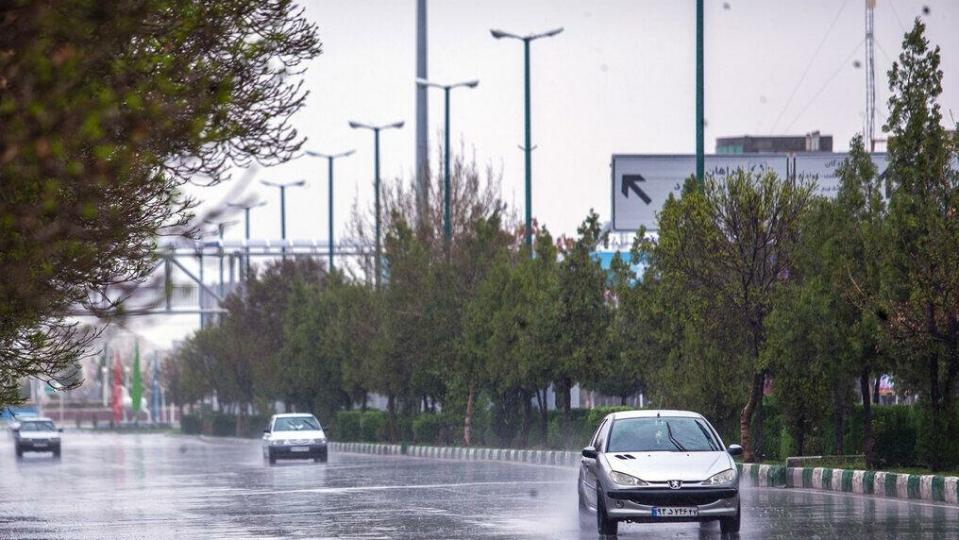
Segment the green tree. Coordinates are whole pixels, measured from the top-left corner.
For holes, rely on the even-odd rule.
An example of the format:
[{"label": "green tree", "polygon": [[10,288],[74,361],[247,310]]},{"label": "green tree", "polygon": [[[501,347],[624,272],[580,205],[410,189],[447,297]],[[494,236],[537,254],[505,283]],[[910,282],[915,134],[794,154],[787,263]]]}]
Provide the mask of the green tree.
[{"label": "green tree", "polygon": [[942,127],[942,117],[937,100],[942,91],[939,46],[931,50],[924,36],[925,26],[917,19],[912,30],[906,34],[899,59],[889,72],[890,114],[884,130],[890,134],[888,148],[890,190],[887,235],[884,240],[888,250],[883,281],[886,309],[881,310],[891,337],[906,352],[897,373],[906,383],[921,390],[920,406],[923,412],[919,444],[919,458],[934,471],[959,464],[959,451],[954,443],[959,434],[955,395],[959,368],[959,247],[959,181],[956,170],[951,167],[957,157],[957,140]]},{"label": "green tree", "polygon": [[0,195],[0,369],[0,405],[19,401],[19,377],[68,378],[98,332],[73,325],[65,317],[75,305],[111,313],[126,291],[117,287],[144,278],[152,268],[157,236],[175,232],[188,223],[191,204],[180,189],[188,181],[218,182],[234,164],[277,163],[289,159],[303,142],[287,121],[304,103],[305,93],[290,75],[321,50],[315,28],[289,0],[227,0],[216,2],[189,0],[150,0],[106,4],[96,0],[13,0],[0,4]]},{"label": "green tree", "polygon": [[606,334],[609,318],[609,312],[606,301],[606,274],[592,254],[597,246],[606,242],[596,213],[590,212],[589,216],[577,230],[579,236],[564,249],[558,271],[558,292],[552,336],[556,345],[556,360],[552,377],[559,407],[564,411],[564,429],[565,443],[568,448],[572,442],[571,390],[577,382],[595,380],[597,368],[602,359],[602,341]]},{"label": "green tree", "polygon": [[284,372],[283,385],[290,400],[304,410],[309,410],[327,421],[335,416],[336,412],[350,404],[349,394],[344,390],[342,370],[343,361],[335,345],[336,333],[335,320],[339,313],[333,280],[325,278],[321,284],[301,282],[294,283],[289,296],[283,330],[284,341],[281,353],[282,363],[281,368]]},{"label": "green tree", "polygon": [[322,288],[328,276],[322,263],[312,258],[289,257],[266,264],[262,272],[255,275],[247,281],[245,288],[227,298],[223,306],[228,312],[225,326],[232,330],[232,337],[251,368],[256,387],[255,392],[261,405],[270,408],[275,400],[284,401],[287,409],[297,408],[313,411],[315,397],[299,385],[300,373],[292,369],[284,355],[284,349],[288,341],[287,319],[291,304],[300,301],[304,291]]},{"label": "green tree", "polygon": [[[734,362],[728,373],[740,373],[744,367],[749,379],[740,383],[748,392],[739,420],[745,462],[754,462],[762,442],[762,422],[753,423],[755,412],[761,420],[762,398],[768,368],[760,358],[766,339],[766,320],[776,295],[788,280],[789,255],[798,237],[799,221],[811,197],[811,185],[801,179],[781,179],[773,172],[755,173],[739,170],[720,180],[708,176],[703,194],[687,181],[681,198],[668,200],[661,214],[659,238],[654,250],[654,263],[670,285],[673,299],[688,297],[688,301],[676,304],[676,309],[692,308],[680,323],[683,332],[680,339],[694,340],[692,350],[707,356],[715,356],[721,365]],[[754,446],[753,429],[758,442]]]},{"label": "green tree", "polygon": [[[604,394],[619,397],[621,405],[627,405],[627,399],[645,389],[647,373],[643,362],[650,349],[650,338],[648,329],[644,328],[640,313],[646,301],[647,287],[643,287],[634,268],[640,262],[639,253],[635,250],[626,260],[617,253],[612,260],[610,271],[610,289],[611,316],[605,341],[604,360],[600,364],[593,383],[596,389]],[[638,238],[645,237],[645,229],[638,232]]]}]

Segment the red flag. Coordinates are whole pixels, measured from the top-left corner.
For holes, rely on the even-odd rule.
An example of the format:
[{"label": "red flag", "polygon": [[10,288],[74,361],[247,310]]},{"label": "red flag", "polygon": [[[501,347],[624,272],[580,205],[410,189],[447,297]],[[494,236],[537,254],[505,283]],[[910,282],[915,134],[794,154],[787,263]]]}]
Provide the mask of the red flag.
[{"label": "red flag", "polygon": [[121,369],[119,354],[115,355],[114,372],[111,400],[111,406],[113,415],[114,423],[119,424],[122,419],[123,408],[122,393],[122,367]]}]

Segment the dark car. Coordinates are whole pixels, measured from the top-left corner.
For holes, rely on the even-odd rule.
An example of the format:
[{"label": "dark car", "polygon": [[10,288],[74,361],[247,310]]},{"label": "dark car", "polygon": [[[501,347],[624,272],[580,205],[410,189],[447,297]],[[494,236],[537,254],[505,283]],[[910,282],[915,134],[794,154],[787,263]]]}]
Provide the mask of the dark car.
[{"label": "dark car", "polygon": [[619,522],[653,523],[658,522],[698,522],[719,521],[722,533],[739,532],[741,520],[738,471],[732,457],[742,453],[742,447],[733,444],[727,449],[710,423],[699,414],[685,411],[664,411],[645,410],[612,413],[603,419],[589,446],[583,449],[578,487],[581,512],[595,512],[598,530],[601,535],[616,535]]},{"label": "dark car", "polygon": [[25,452],[52,452],[53,456],[57,458],[61,457],[61,438],[62,428],[57,428],[50,418],[38,417],[18,419],[11,429],[15,442],[16,457],[22,457]]}]

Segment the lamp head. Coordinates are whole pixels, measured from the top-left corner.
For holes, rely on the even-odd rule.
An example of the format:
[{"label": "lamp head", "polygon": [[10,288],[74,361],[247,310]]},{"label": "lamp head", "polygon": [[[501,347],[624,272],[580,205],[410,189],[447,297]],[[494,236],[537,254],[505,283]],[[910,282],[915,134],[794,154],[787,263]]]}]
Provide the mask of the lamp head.
[{"label": "lamp head", "polygon": [[497,39],[501,39],[505,37],[514,37],[510,34],[501,30],[495,29],[491,29],[490,32],[492,36],[493,37]]},{"label": "lamp head", "polygon": [[563,32],[564,29],[561,26],[560,28],[554,29],[542,34],[537,37],[551,37]]}]

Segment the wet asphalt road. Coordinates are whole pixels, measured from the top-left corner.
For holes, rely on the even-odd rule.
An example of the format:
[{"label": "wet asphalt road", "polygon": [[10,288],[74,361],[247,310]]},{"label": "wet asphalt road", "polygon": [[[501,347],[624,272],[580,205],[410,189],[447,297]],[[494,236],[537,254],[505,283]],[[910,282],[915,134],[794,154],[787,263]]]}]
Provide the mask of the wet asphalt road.
[{"label": "wet asphalt road", "polygon": [[[66,432],[62,459],[58,461],[46,454],[27,454],[21,461],[15,458],[11,440],[0,434],[0,540],[178,539],[459,539],[466,540],[533,539],[540,540],[597,539],[594,527],[580,528],[575,492],[576,472],[572,469],[489,462],[471,462],[331,453],[329,463],[283,462],[270,468],[261,457],[258,441],[207,441],[194,438],[156,434],[131,435]],[[959,508],[830,493],[769,489],[745,489],[742,539],[870,540],[875,539],[959,539]],[[646,525],[621,525],[619,539],[720,539],[719,526],[690,524]]]}]

